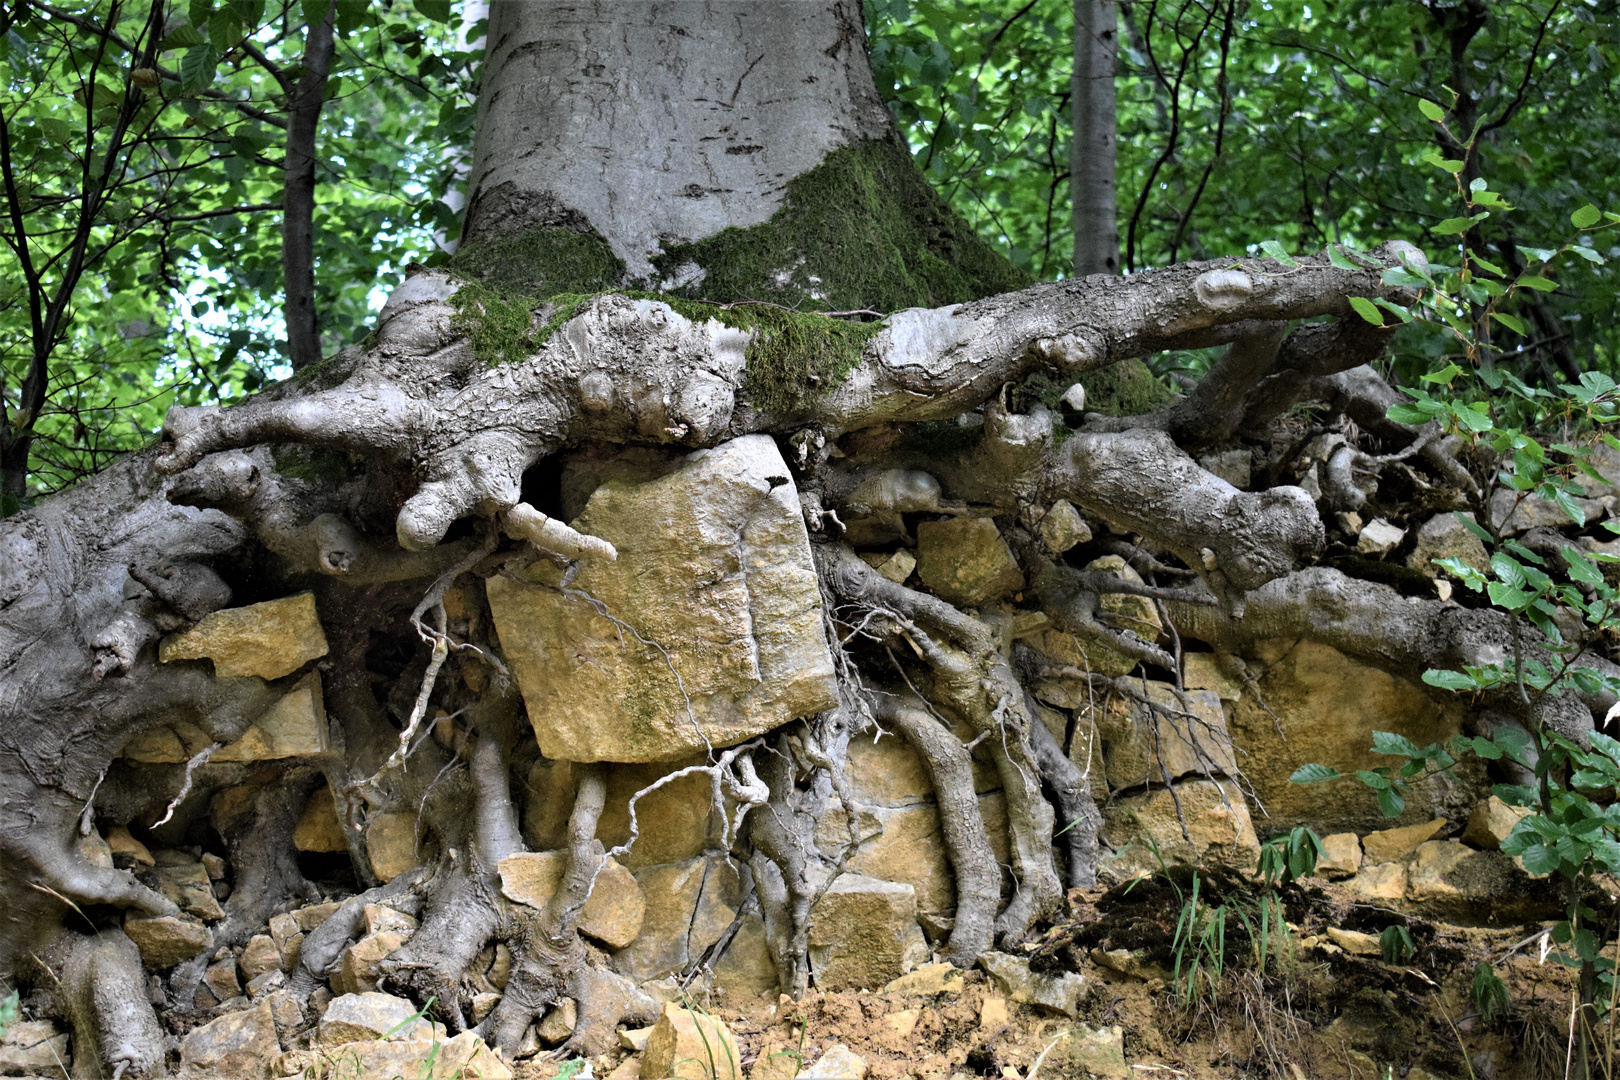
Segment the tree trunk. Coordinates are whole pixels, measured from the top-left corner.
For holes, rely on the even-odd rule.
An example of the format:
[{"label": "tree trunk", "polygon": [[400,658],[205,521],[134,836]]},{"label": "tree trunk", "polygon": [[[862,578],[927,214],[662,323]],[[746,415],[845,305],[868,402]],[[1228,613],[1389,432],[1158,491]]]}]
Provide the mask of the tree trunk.
[{"label": "tree trunk", "polygon": [[[937,794],[960,907],[945,955],[966,966],[993,944],[1017,949],[1063,908],[1065,886],[1095,885],[1101,851],[1091,778],[1068,759],[1030,688],[1062,663],[1007,639],[1018,620],[1037,620],[1163,677],[1181,654],[1109,608],[1122,595],[1160,605],[1182,638],[1235,649],[1260,630],[1325,639],[1392,670],[1483,654],[1501,635],[1490,614],[1412,599],[1313,565],[1325,537],[1316,499],[1291,484],[1243,491],[1203,468],[1187,449],[1273,438],[1272,419],[1309,397],[1406,446],[1420,433],[1379,419],[1390,388],[1365,367],[1386,342],[1351,313],[1349,296],[1412,300],[1373,271],[1245,258],[1031,286],[948,211],[892,132],[872,87],[855,3],[540,4],[494,5],[466,240],[448,271],[417,272],[387,301],[373,338],[234,408],[172,409],[160,444],[0,526],[0,971],[10,983],[46,986],[35,957],[60,956],[73,979],[49,1000],[104,1069],[139,1076],[166,1068],[143,972],[122,928],[176,913],[172,899],[85,854],[90,832],[127,826],[167,849],[200,844],[232,855],[239,885],[194,957],[167,960],[163,1009],[191,1010],[210,959],[310,893],[284,838],[303,799],[331,799],[355,894],[306,938],[288,992],[307,1000],[380,901],[412,908],[421,929],[379,966],[382,983],[515,1054],[536,1018],[566,997],[579,1005],[569,1049],[601,1053],[619,1022],[650,1020],[652,1001],[580,932],[585,904],[608,871],[604,819],[611,760],[665,760],[624,747],[575,757],[556,889],[541,907],[509,900],[499,866],[528,847],[512,797],[569,702],[543,709],[494,598],[510,587],[578,606],[608,628],[603,663],[645,651],[656,675],[596,704],[599,724],[678,713],[702,758],[679,773],[707,777],[728,864],[748,867],[784,989],[801,990],[818,974],[809,944],[815,911],[858,847],[850,737],[886,719],[916,747]],[[744,604],[753,636],[776,633],[826,659],[816,691],[753,732],[722,727],[680,673],[721,646],[680,624],[658,641],[594,593],[606,568],[690,524],[689,553],[719,567],[693,600],[686,569],[643,574],[634,588],[684,620],[705,617],[728,574],[761,581],[760,545],[774,544],[813,597],[792,610],[775,594]],[[723,536],[717,480],[686,508],[604,540],[587,497],[747,451],[770,466],[742,477],[747,513]],[[1191,398],[1134,418],[1085,413],[1082,384],[1159,349],[1233,346]],[[967,527],[1010,563],[987,593],[873,567],[929,530]],[[305,769],[243,760],[244,735],[316,688],[326,709]],[[318,614],[283,646],[233,657],[175,634],[260,618],[268,600]],[[998,777],[1009,820],[1011,894],[997,894],[969,749]],[[1084,565],[1116,544],[1105,525],[1135,538],[1122,549],[1154,579],[1135,583]],[[476,1000],[492,946],[512,953],[505,995],[481,1020]],[[1410,459],[1441,485],[1469,476],[1438,444]],[[130,745],[144,731],[194,736],[167,764]],[[827,851],[816,821],[837,803],[851,828],[850,847]],[[756,640],[741,661],[751,693],[779,691]],[[391,863],[380,836],[404,835],[414,868]]]},{"label": "tree trunk", "polygon": [[1116,142],[1115,63],[1118,35],[1118,17],[1114,0],[1074,0],[1074,71],[1071,82],[1072,139],[1070,153],[1070,182],[1073,211],[1074,241],[1073,267],[1075,276],[1118,273],[1120,268],[1116,199]]}]

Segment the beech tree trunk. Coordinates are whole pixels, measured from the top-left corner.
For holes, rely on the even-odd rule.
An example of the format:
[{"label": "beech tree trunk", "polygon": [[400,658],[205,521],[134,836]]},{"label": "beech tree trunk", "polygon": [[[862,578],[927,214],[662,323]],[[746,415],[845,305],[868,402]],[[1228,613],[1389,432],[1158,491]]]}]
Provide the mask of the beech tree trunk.
[{"label": "beech tree trunk", "polygon": [[[288,991],[306,1003],[381,898],[417,912],[421,929],[379,967],[384,984],[512,1055],[536,1019],[566,997],[579,1005],[569,1049],[600,1053],[619,1023],[650,1019],[652,1000],[579,933],[583,907],[606,869],[603,754],[576,760],[559,886],[542,908],[513,903],[503,892],[499,864],[527,847],[513,801],[548,723],[486,599],[510,584],[595,610],[626,651],[642,642],[676,673],[701,646],[680,636],[652,643],[588,590],[596,570],[636,554],[594,534],[567,492],[608,461],[657,477],[730,446],[782,463],[756,478],[757,505],[785,506],[819,612],[789,635],[829,657],[817,708],[733,739],[705,729],[692,694],[672,708],[708,749],[682,775],[705,775],[726,823],[722,856],[752,883],[784,990],[799,993],[816,977],[807,946],[815,907],[850,858],[817,846],[816,816],[850,797],[850,735],[886,722],[914,747],[935,788],[959,906],[942,955],[966,966],[993,946],[1016,947],[1063,909],[1065,887],[1096,885],[1102,849],[1092,777],[1068,759],[1030,688],[1052,677],[1118,689],[1114,679],[1010,641],[1009,625],[1032,619],[1179,691],[1184,646],[1236,654],[1261,635],[1316,637],[1393,671],[1500,656],[1504,629],[1489,613],[1416,598],[1314,564],[1339,497],[1272,480],[1238,488],[1194,459],[1211,448],[1289,446],[1300,434],[1277,419],[1304,400],[1348,416],[1430,484],[1476,499],[1483,489],[1442,440],[1381,418],[1395,392],[1368,368],[1387,340],[1351,313],[1348,297],[1412,300],[1369,270],[1245,258],[1031,286],[926,188],[873,90],[855,1],[494,4],[466,237],[449,269],[417,272],[390,297],[372,338],[233,408],[172,409],[160,444],[0,525],[0,982],[29,990],[29,1009],[71,1022],[83,1069],[158,1076],[172,1064],[161,1025],[193,1010],[210,958],[313,896],[290,835],[313,798],[332,801],[355,893],[305,939]],[[171,849],[194,844],[229,853],[236,885],[205,941],[150,983],[126,931],[178,913],[175,901],[94,850],[121,827]],[[1159,349],[1231,346],[1191,393],[1134,417],[1087,411],[1084,390]],[[995,541],[1013,570],[987,593],[881,568],[942,523]],[[309,592],[320,626],[292,636],[293,662],[174,644],[258,602],[302,605]],[[315,685],[327,725],[305,763],[230,759],[244,733]],[[999,777],[1008,813],[1010,887],[999,890],[970,765],[973,753]],[[129,754],[137,737],[179,725],[197,734],[189,758],[147,763]],[[493,945],[512,953],[505,995],[481,1020],[473,998]],[[379,829],[404,821],[418,865],[380,866]],[[1116,616],[1120,596],[1164,612],[1165,638]],[[1147,579],[1085,567],[1116,547]],[[1561,702],[1561,722],[1589,725],[1596,699]],[[604,705],[604,725],[634,703]]]}]

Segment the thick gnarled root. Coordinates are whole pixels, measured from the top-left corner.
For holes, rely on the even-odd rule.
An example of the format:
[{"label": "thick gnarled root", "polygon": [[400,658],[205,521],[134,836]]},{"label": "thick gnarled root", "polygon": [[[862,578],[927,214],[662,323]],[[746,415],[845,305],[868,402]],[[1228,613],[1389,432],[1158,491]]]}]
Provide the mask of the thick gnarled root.
[{"label": "thick gnarled root", "polygon": [[63,934],[48,954],[47,964],[52,974],[46,982],[52,989],[58,1012],[70,1022],[73,1034],[75,1076],[145,1077],[162,1075],[166,1040],[146,991],[146,982],[138,949],[120,929],[108,928],[91,937],[72,932]]}]

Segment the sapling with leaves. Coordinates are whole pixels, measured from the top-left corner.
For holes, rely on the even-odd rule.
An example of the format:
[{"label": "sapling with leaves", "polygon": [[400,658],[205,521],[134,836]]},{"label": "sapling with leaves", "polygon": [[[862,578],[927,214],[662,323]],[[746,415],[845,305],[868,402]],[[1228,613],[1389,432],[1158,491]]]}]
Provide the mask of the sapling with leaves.
[{"label": "sapling with leaves", "polygon": [[[1573,384],[1532,385],[1513,371],[1492,336],[1498,326],[1528,340],[1532,332],[1524,319],[1502,308],[1525,290],[1548,293],[1559,286],[1549,275],[1560,258],[1571,255],[1601,266],[1604,256],[1580,241],[1620,223],[1620,215],[1584,205],[1571,216],[1576,235],[1556,249],[1517,248],[1533,260],[1533,269],[1514,276],[1484,256],[1477,231],[1484,222],[1511,209],[1481,176],[1463,183],[1464,162],[1432,152],[1424,159],[1454,176],[1465,213],[1431,227],[1431,233],[1457,237],[1457,266],[1427,265],[1415,258],[1385,273],[1384,281],[1421,290],[1411,309],[1357,298],[1350,302],[1368,323],[1384,326],[1386,314],[1443,328],[1455,353],[1386,415],[1468,444],[1474,459],[1493,463],[1472,494],[1472,513],[1456,517],[1485,547],[1489,564],[1482,568],[1456,556],[1434,559],[1437,565],[1505,617],[1499,661],[1427,670],[1422,681],[1440,690],[1465,693],[1511,719],[1484,733],[1420,747],[1399,733],[1375,732],[1372,750],[1399,763],[1355,772],[1389,818],[1400,816],[1415,786],[1452,770],[1465,754],[1501,764],[1518,782],[1496,784],[1491,791],[1506,804],[1529,810],[1500,847],[1535,877],[1555,875],[1566,884],[1566,914],[1551,931],[1556,962],[1579,971],[1578,1076],[1590,1075],[1593,1040],[1600,1008],[1613,999],[1616,963],[1601,954],[1613,931],[1589,904],[1596,876],[1620,873],[1620,743],[1599,731],[1561,722],[1559,701],[1573,692],[1589,697],[1620,694],[1620,669],[1601,654],[1603,640],[1620,628],[1620,591],[1602,565],[1620,563],[1620,555],[1583,549],[1547,530],[1516,539],[1514,516],[1551,503],[1578,530],[1588,523],[1587,480],[1608,484],[1592,459],[1597,442],[1620,451],[1620,439],[1602,429],[1615,420],[1620,390],[1607,374],[1585,370]],[[1498,1012],[1506,1006],[1506,989],[1485,963],[1475,975],[1475,996]],[[1442,107],[1425,100],[1421,109],[1456,146],[1473,146],[1450,129]],[[1290,778],[1301,785],[1338,779],[1339,771],[1308,763]],[[1611,519],[1602,528],[1620,535],[1620,525]],[[1616,703],[1604,719],[1620,714]]]}]

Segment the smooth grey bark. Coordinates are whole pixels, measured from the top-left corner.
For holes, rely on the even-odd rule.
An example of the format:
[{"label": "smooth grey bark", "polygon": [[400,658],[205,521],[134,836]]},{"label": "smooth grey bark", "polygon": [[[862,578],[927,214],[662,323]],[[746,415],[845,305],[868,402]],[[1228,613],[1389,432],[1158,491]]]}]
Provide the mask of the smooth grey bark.
[{"label": "smooth grey bark", "polygon": [[861,6],[854,0],[758,3],[753,0],[668,0],[658,3],[574,2],[570,0],[496,0],[491,6],[485,81],[481,91],[465,240],[547,226],[596,231],[637,280],[650,280],[654,256],[667,244],[703,240],[728,227],[762,225],[780,208],[786,182],[818,165],[831,150],[887,135],[891,123],[867,67]]},{"label": "smooth grey bark", "polygon": [[1071,110],[1070,182],[1074,234],[1073,271],[1076,276],[1119,273],[1120,265],[1115,176],[1117,128],[1115,73],[1118,37],[1118,14],[1115,0],[1074,0],[1074,34]]}]

